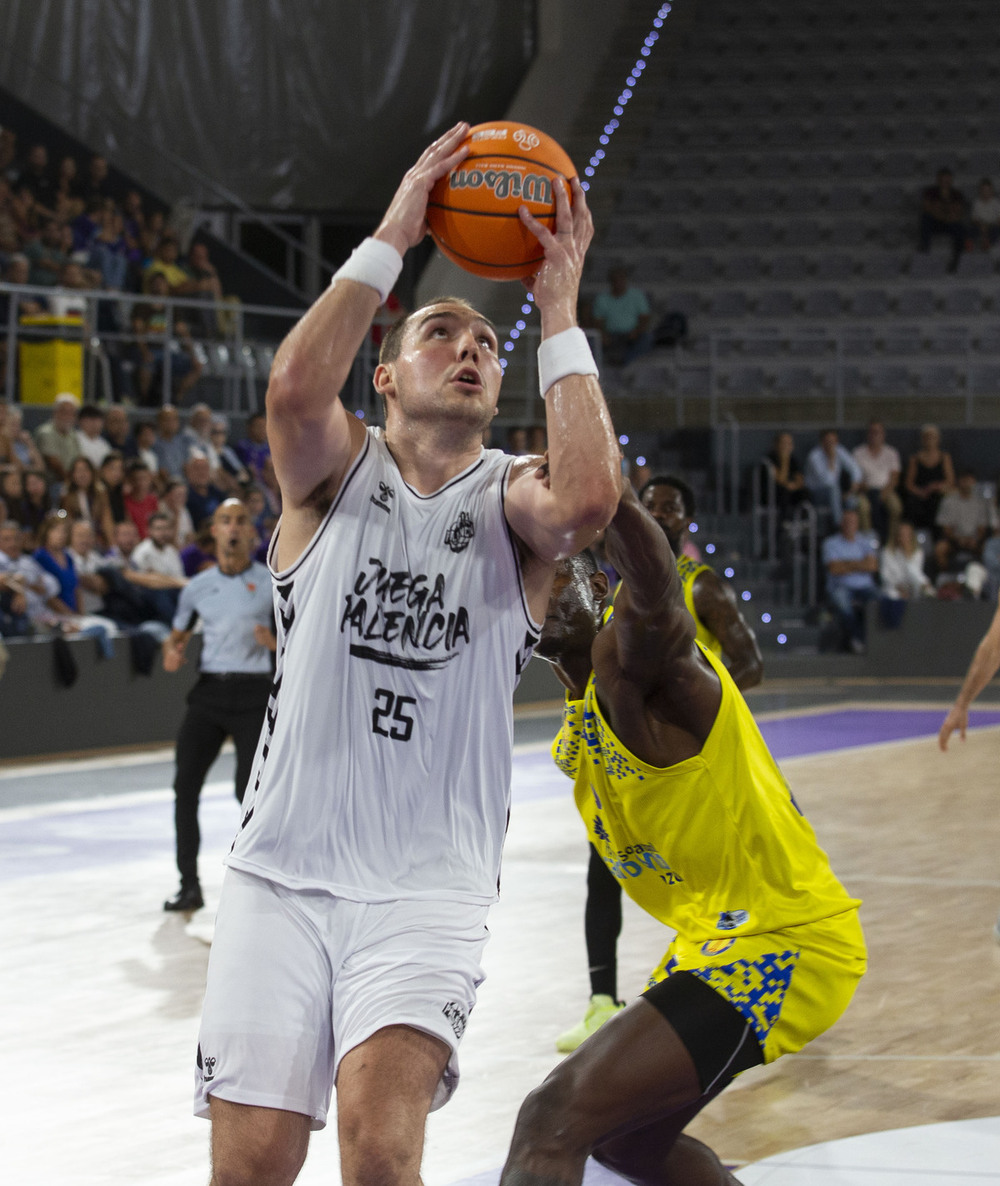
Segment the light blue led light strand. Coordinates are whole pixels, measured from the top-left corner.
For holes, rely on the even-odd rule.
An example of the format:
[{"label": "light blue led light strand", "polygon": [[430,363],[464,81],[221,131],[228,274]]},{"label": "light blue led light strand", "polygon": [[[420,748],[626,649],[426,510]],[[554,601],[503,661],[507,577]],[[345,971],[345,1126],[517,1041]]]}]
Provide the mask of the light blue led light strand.
[{"label": "light blue led light strand", "polygon": [[[593,178],[600,165],[606,158],[606,149],[620,124],[620,120],[642,76],[653,48],[660,36],[659,32],[672,8],[671,3],[664,3],[660,7],[640,50],[638,58],[632,67],[613,109],[613,116],[604,127],[599,139],[599,145],[583,170],[581,185],[585,192],[589,190],[591,183],[589,179]],[[505,370],[509,361],[507,357],[514,349],[514,344],[526,327],[526,322],[523,318],[530,316],[533,310],[533,296],[529,291],[521,308],[522,318],[517,321],[502,346],[500,365]]]}]

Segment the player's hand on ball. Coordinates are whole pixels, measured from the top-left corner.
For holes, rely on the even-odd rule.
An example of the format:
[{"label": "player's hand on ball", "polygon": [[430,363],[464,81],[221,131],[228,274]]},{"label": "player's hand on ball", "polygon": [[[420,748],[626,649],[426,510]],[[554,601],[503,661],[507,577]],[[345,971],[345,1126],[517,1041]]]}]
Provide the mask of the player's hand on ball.
[{"label": "player's hand on ball", "polygon": [[523,223],[535,235],[545,252],[545,261],[535,276],[524,282],[533,294],[541,313],[554,310],[561,305],[566,305],[572,316],[571,324],[575,324],[577,298],[587,250],[594,234],[593,222],[579,178],[571,179],[572,206],[561,185],[553,186],[556,209],[556,230],[552,232],[530,214],[526,206],[522,206],[519,213]]},{"label": "player's hand on ball", "polygon": [[467,122],[460,122],[430,145],[405,175],[375,233],[375,237],[391,244],[402,254],[420,242],[427,233],[426,215],[428,196],[436,181],[446,175],[460,163],[468,153],[468,147],[464,142],[470,131]]}]

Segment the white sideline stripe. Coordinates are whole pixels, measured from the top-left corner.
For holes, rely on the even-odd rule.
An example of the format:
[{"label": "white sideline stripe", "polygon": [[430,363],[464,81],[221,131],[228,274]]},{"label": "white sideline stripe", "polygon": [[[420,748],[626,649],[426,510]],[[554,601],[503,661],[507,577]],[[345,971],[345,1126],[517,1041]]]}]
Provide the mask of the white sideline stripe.
[{"label": "white sideline stripe", "polygon": [[[0,824],[57,816],[89,813],[143,805],[152,803],[173,801],[174,793],[172,787],[53,802],[43,804],[0,809]],[[213,796],[232,795],[232,780],[205,783],[202,793]]]}]

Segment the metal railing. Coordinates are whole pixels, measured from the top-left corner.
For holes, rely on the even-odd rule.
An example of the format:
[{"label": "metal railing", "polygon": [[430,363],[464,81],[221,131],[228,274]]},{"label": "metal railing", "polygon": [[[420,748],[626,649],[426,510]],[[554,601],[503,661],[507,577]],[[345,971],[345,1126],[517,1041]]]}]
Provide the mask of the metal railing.
[{"label": "metal railing", "polygon": [[[89,402],[108,402],[122,396],[115,388],[115,373],[136,356],[140,343],[158,351],[158,384],[155,403],[171,403],[178,351],[193,350],[205,376],[221,387],[221,407],[229,411],[256,411],[261,405],[275,348],[302,314],[302,309],[203,300],[190,297],[155,298],[139,293],[8,284],[0,281],[0,294],[9,297],[7,320],[0,330],[6,342],[5,387],[9,399],[18,389],[18,344],[56,339],[79,342],[83,351],[83,395]],[[536,324],[522,331],[515,349],[502,355],[508,361],[501,390],[499,424],[533,425],[544,420],[538,396],[537,348],[541,330]],[[340,396],[347,407],[371,422],[381,422],[381,406],[372,386],[379,346],[368,336],[360,347]],[[61,306],[71,303],[82,312],[78,320],[55,319],[52,324],[22,323],[22,304],[31,299]],[[154,304],[162,311],[162,329],[139,331],[132,326],[135,307]],[[601,341],[597,331],[587,331],[597,364],[601,366]],[[217,327],[213,333],[196,332],[207,321]],[[179,323],[186,323],[189,332],[178,334]],[[498,327],[501,342],[508,330]],[[133,373],[126,366],[125,380]],[[147,403],[155,402],[150,391]]]},{"label": "metal railing", "polygon": [[[663,377],[662,397],[673,400],[675,423],[684,425],[686,405],[707,404],[709,424],[719,427],[732,404],[749,408],[756,401],[795,400],[797,422],[808,416],[809,401],[816,403],[816,423],[845,425],[851,399],[938,399],[954,406],[956,423],[975,424],[977,402],[987,397],[1000,398],[1000,333],[980,317],[969,322],[951,318],[906,322],[845,322],[837,326],[809,328],[802,325],[765,329],[722,327],[694,339],[693,347],[678,347],[637,364],[634,377],[647,365]],[[643,387],[642,379],[633,379],[637,391]]]}]

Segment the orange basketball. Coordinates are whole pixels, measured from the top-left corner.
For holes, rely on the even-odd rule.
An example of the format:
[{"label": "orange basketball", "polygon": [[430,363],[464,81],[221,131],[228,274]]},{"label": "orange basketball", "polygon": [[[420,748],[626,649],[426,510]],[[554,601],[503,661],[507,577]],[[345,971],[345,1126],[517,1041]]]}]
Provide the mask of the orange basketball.
[{"label": "orange basketball", "polygon": [[517,279],[535,274],[545,257],[539,242],[521,222],[517,212],[522,204],[549,229],[555,230],[554,186],[562,186],[570,199],[569,181],[577,175],[571,160],[557,142],[540,130],[514,121],[498,121],[474,126],[466,143],[470,145],[469,155],[456,169],[436,183],[428,199],[427,220],[433,238],[443,254],[468,272],[492,279]]}]

